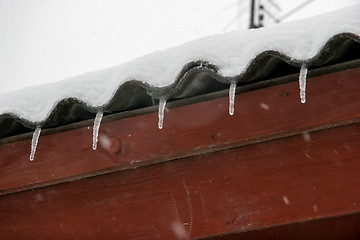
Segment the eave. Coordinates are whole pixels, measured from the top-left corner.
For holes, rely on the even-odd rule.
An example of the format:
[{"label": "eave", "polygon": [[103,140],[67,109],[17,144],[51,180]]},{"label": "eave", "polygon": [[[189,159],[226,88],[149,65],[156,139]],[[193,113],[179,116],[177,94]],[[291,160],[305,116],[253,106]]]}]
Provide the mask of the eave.
[{"label": "eave", "polygon": [[109,239],[171,239],[175,238],[174,227],[180,224],[192,238],[238,239],[254,236],[258,239],[266,233],[278,231],[286,240],[290,233],[294,239],[301,239],[299,233],[310,234],[322,233],[322,239],[338,239],[332,231],[323,231],[337,223],[346,239],[357,239],[360,235],[358,223],[360,219],[360,154],[358,150],[360,125],[360,68],[359,60],[322,68],[309,72],[306,104],[300,104],[297,74],[256,84],[237,88],[234,117],[229,115],[227,91],[223,91],[168,103],[163,130],[157,128],[157,108],[153,107],[105,117],[100,129],[100,135],[106,135],[112,144],[107,149],[100,144],[96,151],[92,151],[92,120],[54,129],[45,130],[39,141],[36,158],[32,163],[28,160],[31,138],[30,134],[4,139],[1,146],[0,191],[0,213],[7,218],[0,223],[0,231],[5,239],[25,238],[48,239],[74,238]]}]

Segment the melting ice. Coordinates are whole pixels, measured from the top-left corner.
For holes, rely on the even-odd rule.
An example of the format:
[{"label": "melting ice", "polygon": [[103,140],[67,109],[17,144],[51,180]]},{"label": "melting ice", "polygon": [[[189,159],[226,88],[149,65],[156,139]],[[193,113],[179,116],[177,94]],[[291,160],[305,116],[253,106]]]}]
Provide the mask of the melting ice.
[{"label": "melting ice", "polygon": [[102,110],[98,110],[98,111],[95,118],[94,122],[93,131],[93,142],[92,149],[95,150],[97,149],[98,135],[101,121],[103,116],[103,112]]},{"label": "melting ice", "polygon": [[235,96],[236,84],[237,83],[233,82],[230,84],[229,93],[229,114],[232,115],[234,114],[234,104]]},{"label": "melting ice", "polygon": [[41,132],[41,128],[40,127],[36,127],[35,131],[34,131],[32,139],[31,148],[30,161],[33,161],[34,159],[35,154],[37,145],[38,143],[39,137]]},{"label": "melting ice", "polygon": [[300,95],[301,103],[305,103],[306,101],[306,83],[307,71],[308,71],[307,67],[303,66],[302,65],[300,72],[299,79]]},{"label": "melting ice", "polygon": [[158,123],[158,128],[161,129],[163,128],[164,112],[165,107],[166,103],[166,99],[162,98],[159,101],[158,120],[159,118]]}]

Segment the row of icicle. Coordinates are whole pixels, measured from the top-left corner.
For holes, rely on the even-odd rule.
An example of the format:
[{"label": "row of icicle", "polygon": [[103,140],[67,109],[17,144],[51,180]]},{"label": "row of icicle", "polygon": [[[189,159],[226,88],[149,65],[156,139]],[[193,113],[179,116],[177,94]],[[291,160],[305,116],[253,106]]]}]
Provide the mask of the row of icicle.
[{"label": "row of icicle", "polygon": [[[306,103],[306,80],[307,72],[308,68],[306,66],[302,66],[300,70],[299,78],[299,82],[300,94],[301,103]],[[97,149],[98,136],[100,125],[103,115],[103,110],[98,110],[94,121],[93,132],[93,140],[92,149],[95,150]],[[41,126],[37,126],[33,134],[31,146],[30,161],[34,160],[35,153],[41,131]],[[236,82],[231,82],[229,90],[229,114],[232,115],[234,114],[234,106],[235,98]],[[166,99],[162,97],[159,101],[158,120],[158,128],[161,129],[163,128],[164,112],[166,104]]]}]

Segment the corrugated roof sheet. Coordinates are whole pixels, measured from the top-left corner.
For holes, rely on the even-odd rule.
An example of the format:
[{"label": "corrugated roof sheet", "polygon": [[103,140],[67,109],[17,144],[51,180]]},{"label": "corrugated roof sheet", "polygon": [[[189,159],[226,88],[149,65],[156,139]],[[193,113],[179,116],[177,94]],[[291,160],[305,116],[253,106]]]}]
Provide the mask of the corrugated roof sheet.
[{"label": "corrugated roof sheet", "polygon": [[[93,118],[98,109],[104,110],[105,114],[125,111],[154,105],[154,99],[164,98],[168,99],[185,98],[228,88],[231,82],[235,82],[241,85],[298,72],[300,66],[314,67],[323,66],[360,57],[360,5],[330,14],[326,14],[316,18],[276,26],[272,28],[218,35],[193,41],[179,47],[170,49],[145,56],[126,64],[92,73],[88,73],[64,81],[77,83],[68,87],[66,94],[50,100],[41,98],[43,93],[64,85],[57,83],[26,89],[0,96],[3,106],[0,112],[0,138],[31,131],[37,126],[44,128],[49,128]],[[38,99],[29,108],[22,111],[31,97]],[[96,81],[95,87],[85,91],[87,83]],[[45,111],[40,117],[32,117],[31,112]],[[92,99],[97,94],[102,97],[101,101]],[[34,93],[24,98],[26,91]],[[87,96],[86,91],[96,91]],[[83,90],[82,95],[77,92],[79,88]]]}]

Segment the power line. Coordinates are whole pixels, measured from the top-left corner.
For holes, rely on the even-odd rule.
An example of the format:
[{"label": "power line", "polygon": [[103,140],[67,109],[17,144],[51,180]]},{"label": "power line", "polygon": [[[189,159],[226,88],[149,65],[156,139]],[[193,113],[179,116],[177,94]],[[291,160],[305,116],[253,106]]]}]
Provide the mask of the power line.
[{"label": "power line", "polygon": [[242,21],[241,20],[241,16],[243,12],[247,11],[247,6],[245,6],[244,1],[238,0],[236,0],[236,1],[226,5],[227,6],[223,7],[223,10],[227,10],[236,6],[237,10],[236,11],[236,15],[223,27],[223,31],[225,31],[235,24],[238,26],[236,26],[237,30],[239,30],[241,29],[241,25]]},{"label": "power line", "polygon": [[279,11],[282,11],[281,7],[273,0],[267,0],[268,4],[269,2],[270,4],[271,5]]},{"label": "power line", "polygon": [[279,18],[279,22],[285,19],[293,14],[297,12],[303,8],[310,3],[314,1],[315,0],[307,0],[291,10],[290,11]]}]

